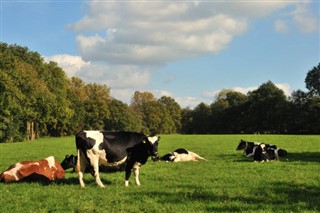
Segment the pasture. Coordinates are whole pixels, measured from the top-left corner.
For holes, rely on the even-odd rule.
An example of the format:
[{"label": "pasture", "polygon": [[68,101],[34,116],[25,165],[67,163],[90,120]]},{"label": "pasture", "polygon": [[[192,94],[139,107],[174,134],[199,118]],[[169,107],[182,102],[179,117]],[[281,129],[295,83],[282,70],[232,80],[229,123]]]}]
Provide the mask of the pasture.
[{"label": "pasture", "polygon": [[[177,148],[186,148],[197,153],[209,161],[177,163],[155,162],[150,161],[140,169],[140,179],[142,186],[138,187],[134,184],[133,174],[130,179],[130,185],[127,189],[124,185],[124,173],[101,174],[101,179],[107,187],[103,189],[99,188],[90,174],[85,175],[86,188],[80,188],[77,174],[68,169],[64,180],[48,184],[36,183],[16,183],[8,184],[0,183],[0,212],[91,212],[234,212],[320,212],[320,136],[270,135],[161,135],[159,146],[159,154],[163,155]],[[76,154],[74,137],[66,137],[64,138],[45,138],[30,142],[0,144],[0,170],[2,171],[12,164],[21,161],[31,159],[37,160],[53,155],[60,163],[67,154]],[[235,151],[240,139],[270,143],[287,150],[289,154],[279,161],[256,163],[242,155],[241,151]]]}]

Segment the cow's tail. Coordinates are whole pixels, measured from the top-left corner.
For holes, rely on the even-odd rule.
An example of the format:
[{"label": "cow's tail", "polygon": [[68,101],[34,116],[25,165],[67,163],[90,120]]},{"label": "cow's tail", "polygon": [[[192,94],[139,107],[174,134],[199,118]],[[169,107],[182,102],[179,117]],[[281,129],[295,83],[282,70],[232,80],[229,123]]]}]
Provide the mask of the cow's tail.
[{"label": "cow's tail", "polygon": [[204,158],[193,152],[193,156],[194,155],[196,159],[200,159],[203,160],[208,161],[208,160]]},{"label": "cow's tail", "polygon": [[283,149],[278,149],[278,155],[279,157],[283,157],[287,155],[287,151]]},{"label": "cow's tail", "polygon": [[77,152],[77,159],[76,170],[77,172],[81,171],[81,167],[80,160],[81,158],[80,153],[80,149],[78,149]]}]

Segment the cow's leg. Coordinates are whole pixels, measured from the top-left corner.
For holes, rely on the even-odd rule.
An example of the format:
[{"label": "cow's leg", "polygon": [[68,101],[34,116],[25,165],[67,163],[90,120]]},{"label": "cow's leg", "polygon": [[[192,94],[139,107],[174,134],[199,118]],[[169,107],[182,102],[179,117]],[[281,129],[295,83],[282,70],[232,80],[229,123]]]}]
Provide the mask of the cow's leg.
[{"label": "cow's leg", "polygon": [[137,186],[140,186],[141,185],[139,179],[139,169],[140,169],[142,165],[141,164],[137,162],[137,164],[136,162],[133,168],[133,170],[135,177],[135,182]]},{"label": "cow's leg", "polygon": [[128,161],[127,164],[125,171],[125,186],[128,187],[129,185],[129,179],[131,175],[132,170],[134,163],[135,162]]},{"label": "cow's leg", "polygon": [[85,171],[85,169],[87,165],[87,161],[83,153],[81,152],[83,151],[78,150],[78,157],[77,164],[77,168],[79,179],[79,180],[81,187],[85,187],[85,185],[83,179],[83,175]]},{"label": "cow's leg", "polygon": [[90,158],[91,165],[94,171],[94,175],[96,183],[102,188],[105,188],[104,184],[101,181],[99,174],[99,154],[94,154],[93,152],[89,152],[91,153],[87,155],[91,157]]}]

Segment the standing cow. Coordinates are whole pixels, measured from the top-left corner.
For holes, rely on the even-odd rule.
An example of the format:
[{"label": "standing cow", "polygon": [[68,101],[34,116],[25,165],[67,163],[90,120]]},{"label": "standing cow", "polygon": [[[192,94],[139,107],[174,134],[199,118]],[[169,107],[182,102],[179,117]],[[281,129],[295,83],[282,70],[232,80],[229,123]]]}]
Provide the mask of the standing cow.
[{"label": "standing cow", "polygon": [[83,179],[83,175],[88,163],[92,166],[95,179],[97,184],[101,187],[105,187],[100,179],[99,172],[99,164],[107,166],[117,166],[126,163],[125,174],[125,186],[129,186],[129,178],[132,171],[134,172],[136,185],[141,185],[139,179],[139,168],[146,163],[149,156],[158,157],[158,142],[161,138],[157,136],[147,136],[141,133],[131,132],[122,132],[100,131],[81,131],[76,134],[76,146],[78,153],[77,170],[79,175],[79,179],[81,187],[85,186]]}]

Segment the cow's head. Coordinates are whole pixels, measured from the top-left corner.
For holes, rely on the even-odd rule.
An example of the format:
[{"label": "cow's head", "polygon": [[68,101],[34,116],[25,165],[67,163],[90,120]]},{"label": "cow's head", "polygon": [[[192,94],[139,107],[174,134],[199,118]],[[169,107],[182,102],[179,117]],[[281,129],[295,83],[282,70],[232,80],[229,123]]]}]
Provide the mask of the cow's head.
[{"label": "cow's head", "polygon": [[236,149],[237,150],[245,150],[247,146],[247,142],[243,140],[242,139]]},{"label": "cow's head", "polygon": [[158,145],[160,138],[160,136],[148,136],[145,141],[147,146],[148,153],[152,158],[156,158],[160,157],[158,155]]},{"label": "cow's head", "polygon": [[65,159],[61,162],[61,165],[64,170],[71,168],[74,168],[76,166],[77,160],[77,156],[71,155],[66,155]]}]

